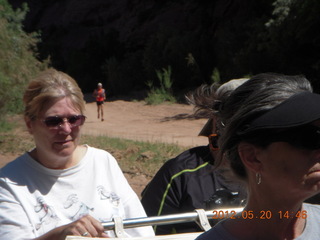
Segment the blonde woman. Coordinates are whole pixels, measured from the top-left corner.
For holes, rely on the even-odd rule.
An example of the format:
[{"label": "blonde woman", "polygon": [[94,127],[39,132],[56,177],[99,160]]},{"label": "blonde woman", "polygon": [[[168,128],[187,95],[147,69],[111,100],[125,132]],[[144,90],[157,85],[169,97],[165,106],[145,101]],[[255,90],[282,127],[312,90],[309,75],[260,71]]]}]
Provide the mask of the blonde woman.
[{"label": "blonde woman", "polygon": [[[110,220],[116,216],[124,218],[142,217],[146,216],[138,198],[127,182],[116,161],[108,152],[85,145],[79,145],[82,126],[85,122],[86,118],[83,114],[85,107],[82,93],[74,79],[64,73],[51,69],[42,73],[35,79],[31,81],[24,95],[25,110],[24,115],[26,125],[29,132],[34,137],[35,147],[1,169],[0,176],[0,240],[31,239],[47,239],[64,240],[67,235],[72,235],[94,237],[103,237],[112,236],[113,232],[105,232],[101,222]],[[152,227],[141,227],[126,230],[127,236],[154,236]]]}]

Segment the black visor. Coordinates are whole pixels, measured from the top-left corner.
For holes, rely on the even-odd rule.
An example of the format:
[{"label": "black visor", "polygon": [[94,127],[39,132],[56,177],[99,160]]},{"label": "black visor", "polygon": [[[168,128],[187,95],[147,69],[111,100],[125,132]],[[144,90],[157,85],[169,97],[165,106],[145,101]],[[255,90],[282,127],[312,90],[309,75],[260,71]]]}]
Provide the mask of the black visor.
[{"label": "black visor", "polygon": [[309,92],[302,92],[294,95],[283,102],[274,108],[262,115],[255,119],[244,127],[241,131],[238,132],[239,135],[245,135],[254,132],[258,130],[277,129],[289,128],[296,127],[310,123],[320,118],[320,94],[317,94]]}]

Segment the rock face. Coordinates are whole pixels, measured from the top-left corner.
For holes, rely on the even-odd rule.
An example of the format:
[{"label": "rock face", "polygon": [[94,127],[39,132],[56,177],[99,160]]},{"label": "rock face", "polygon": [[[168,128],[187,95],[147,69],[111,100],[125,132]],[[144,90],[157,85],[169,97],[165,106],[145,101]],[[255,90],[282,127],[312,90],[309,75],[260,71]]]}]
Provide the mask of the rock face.
[{"label": "rock face", "polygon": [[222,56],[227,57],[233,50],[227,48],[226,39],[233,40],[234,35],[231,39],[227,32],[238,31],[232,28],[249,18],[252,6],[253,0],[187,0],[164,1],[146,0],[49,0],[44,1],[34,0],[10,0],[11,5],[15,8],[20,7],[23,2],[27,2],[30,10],[25,21],[25,28],[27,32],[37,31],[41,33],[42,42],[39,46],[40,58],[46,58],[50,56],[53,66],[74,76],[83,88],[93,88],[97,82],[106,82],[110,87],[110,91],[119,93],[145,86],[145,82],[155,76],[154,69],[160,69],[169,65],[173,67],[173,77],[177,82],[174,87],[192,87],[210,79],[210,75]]}]

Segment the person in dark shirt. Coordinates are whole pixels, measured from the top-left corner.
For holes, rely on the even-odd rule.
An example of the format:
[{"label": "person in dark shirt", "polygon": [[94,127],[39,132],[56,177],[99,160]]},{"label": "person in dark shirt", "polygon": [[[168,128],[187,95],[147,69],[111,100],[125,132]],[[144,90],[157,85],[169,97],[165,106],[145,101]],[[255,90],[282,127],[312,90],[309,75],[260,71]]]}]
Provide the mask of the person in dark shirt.
[{"label": "person in dark shirt", "polygon": [[[216,125],[217,118],[210,118],[198,135],[208,137],[209,144],[206,146],[200,146],[189,149],[174,158],[169,160],[163,165],[143,191],[141,201],[148,216],[155,216],[191,212],[197,209],[203,209],[207,210],[224,207],[238,207],[244,204],[246,196],[246,190],[241,182],[234,181],[232,172],[228,166],[222,167],[215,170],[213,165],[215,156],[218,152],[217,140],[218,134],[217,123]],[[208,97],[212,98],[212,101],[216,103],[224,99],[237,87],[247,80],[245,79],[236,79],[228,82],[222,85],[215,91],[208,89],[199,88],[200,94],[208,93]],[[157,235],[203,231],[195,222],[188,222],[190,223],[163,225],[154,226],[154,229]],[[189,99],[189,102],[197,106],[196,100]],[[215,222],[210,223],[215,225]]]}]

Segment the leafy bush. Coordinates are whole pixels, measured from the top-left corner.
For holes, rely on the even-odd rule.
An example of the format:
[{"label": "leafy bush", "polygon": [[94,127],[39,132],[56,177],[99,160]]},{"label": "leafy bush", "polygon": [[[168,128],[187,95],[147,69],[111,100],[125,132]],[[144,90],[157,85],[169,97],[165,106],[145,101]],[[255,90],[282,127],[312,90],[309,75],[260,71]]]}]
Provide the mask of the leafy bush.
[{"label": "leafy bush", "polygon": [[220,73],[218,69],[219,68],[214,68],[214,69],[211,76],[212,83],[214,83],[219,84],[221,81]]},{"label": "leafy bush", "polygon": [[38,41],[38,35],[34,33],[30,34],[26,34],[22,29],[22,22],[28,9],[26,4],[22,5],[22,9],[14,11],[7,1],[8,0],[0,0],[0,40],[1,44],[0,53],[0,121],[4,121],[4,116],[9,113],[19,113],[23,110],[22,98],[25,87],[27,84],[29,79],[33,77],[37,72],[43,69],[47,66],[47,63],[41,63],[36,58],[36,44]]},{"label": "leafy bush", "polygon": [[153,82],[151,81],[147,82],[147,85],[150,89],[150,93],[149,91],[147,98],[145,100],[147,104],[158,104],[162,103],[166,101],[172,102],[176,102],[175,98],[172,94],[172,90],[171,90],[173,82],[171,78],[171,68],[172,67],[168,66],[168,69],[163,68],[162,71],[156,70],[156,72],[159,82],[160,87],[155,87]]}]

